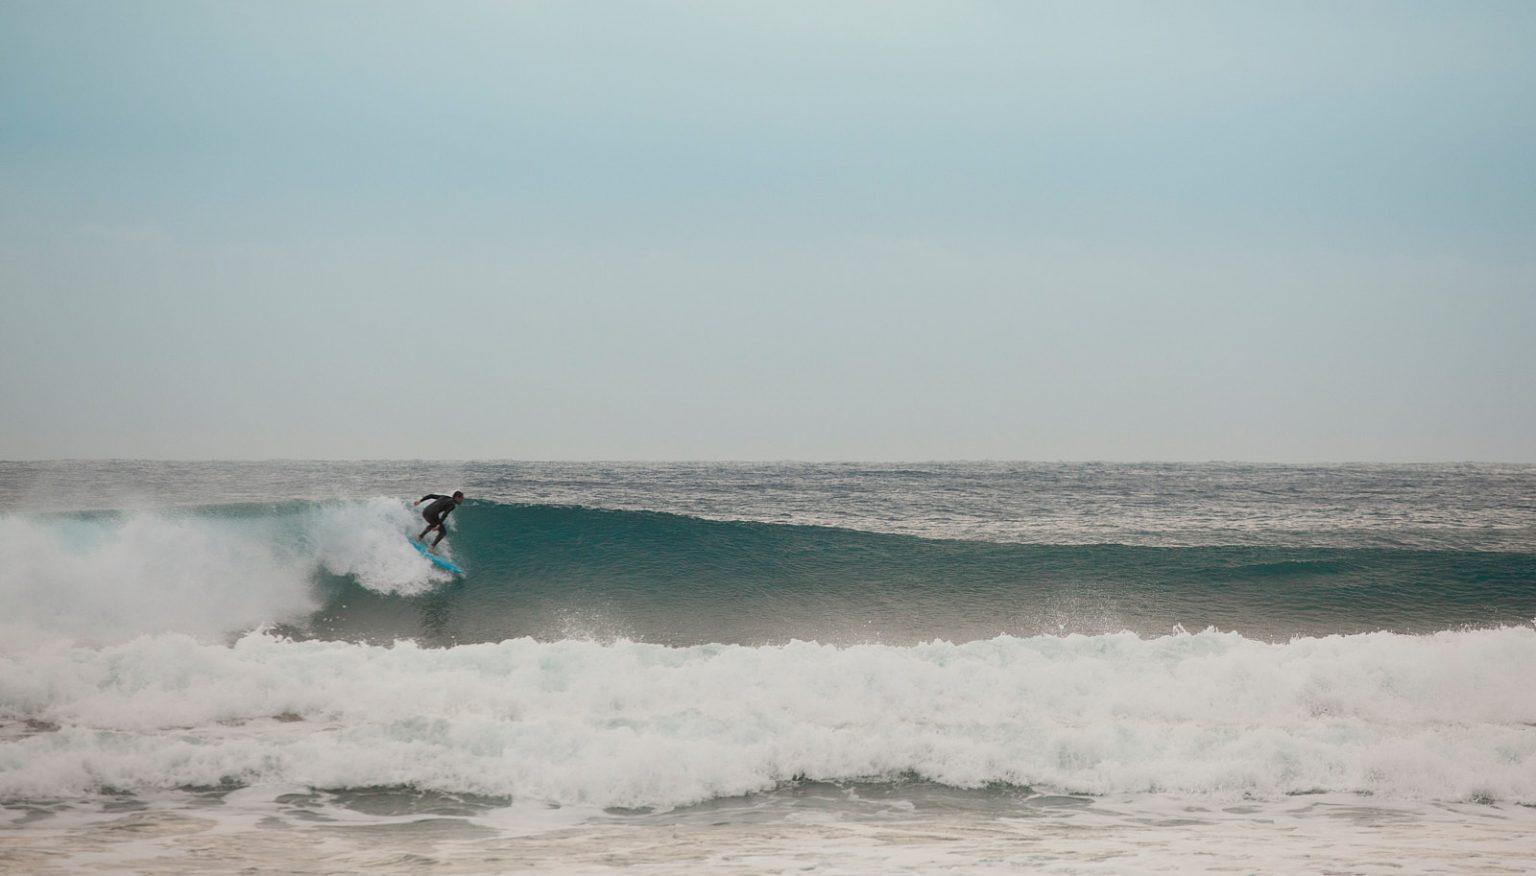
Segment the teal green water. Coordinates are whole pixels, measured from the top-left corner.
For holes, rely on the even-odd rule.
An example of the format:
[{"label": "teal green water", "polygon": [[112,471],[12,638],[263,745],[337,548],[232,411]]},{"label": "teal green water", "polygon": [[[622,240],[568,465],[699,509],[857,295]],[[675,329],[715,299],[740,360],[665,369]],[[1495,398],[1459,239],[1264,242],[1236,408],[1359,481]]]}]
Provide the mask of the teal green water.
[{"label": "teal green water", "polygon": [[1169,547],[1011,544],[924,538],[823,527],[707,520],[671,514],[480,502],[466,505],[449,543],[467,575],[421,596],[380,594],[345,576],[320,575],[326,605],[305,623],[311,635],[382,640],[407,637],[441,643],[497,640],[511,636],[595,635],[687,644],[715,641],[754,643],[790,640],[899,642],[1065,632],[1098,633],[1130,629],[1150,634],[1212,626],[1262,637],[1388,630],[1411,632],[1524,622],[1536,614],[1536,553],[1362,548]]}]

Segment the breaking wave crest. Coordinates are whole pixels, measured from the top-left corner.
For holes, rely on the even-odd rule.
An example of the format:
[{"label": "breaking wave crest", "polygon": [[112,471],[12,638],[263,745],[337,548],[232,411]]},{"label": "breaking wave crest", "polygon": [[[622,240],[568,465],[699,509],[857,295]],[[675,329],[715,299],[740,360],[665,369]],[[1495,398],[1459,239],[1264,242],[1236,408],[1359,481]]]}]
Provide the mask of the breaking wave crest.
[{"label": "breaking wave crest", "polygon": [[269,623],[301,618],[322,604],[314,584],[317,573],[345,576],[364,589],[391,594],[419,594],[443,580],[400,536],[415,522],[401,501],[377,500],[70,515],[0,515],[0,629],[11,647],[62,636],[89,642],[120,642],[145,633],[178,632],[211,638]]}]

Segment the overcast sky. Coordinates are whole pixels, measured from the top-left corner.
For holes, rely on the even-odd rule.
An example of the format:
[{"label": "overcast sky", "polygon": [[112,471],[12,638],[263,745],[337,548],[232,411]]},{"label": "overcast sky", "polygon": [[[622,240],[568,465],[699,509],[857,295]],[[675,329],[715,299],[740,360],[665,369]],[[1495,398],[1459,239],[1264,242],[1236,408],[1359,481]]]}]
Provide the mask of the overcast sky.
[{"label": "overcast sky", "polygon": [[0,457],[341,457],[715,459],[1536,460],[1536,3],[1167,3],[875,2],[87,3],[0,1]]}]

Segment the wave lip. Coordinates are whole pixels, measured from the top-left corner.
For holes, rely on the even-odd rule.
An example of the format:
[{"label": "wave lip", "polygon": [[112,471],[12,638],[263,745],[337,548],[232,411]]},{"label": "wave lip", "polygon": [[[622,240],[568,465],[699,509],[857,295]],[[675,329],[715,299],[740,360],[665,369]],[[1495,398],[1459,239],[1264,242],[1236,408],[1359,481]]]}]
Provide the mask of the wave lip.
[{"label": "wave lip", "polygon": [[0,799],[74,796],[103,788],[144,789],[229,782],[343,788],[394,785],[586,806],[670,806],[760,791],[794,780],[893,780],[914,776],[964,788],[1001,783],[1069,793],[1268,795],[1322,791],[1358,792],[1406,799],[1536,801],[1536,699],[1525,670],[1536,661],[1536,629],[1522,627],[1413,636],[1383,633],[1266,643],[1212,631],[1147,639],[1128,634],[842,647],[803,642],[767,647],[516,640],[443,649],[287,640],[256,632],[225,648],[170,634],[97,650],[56,644],[19,660],[0,658],[0,717],[43,729],[0,747]]}]

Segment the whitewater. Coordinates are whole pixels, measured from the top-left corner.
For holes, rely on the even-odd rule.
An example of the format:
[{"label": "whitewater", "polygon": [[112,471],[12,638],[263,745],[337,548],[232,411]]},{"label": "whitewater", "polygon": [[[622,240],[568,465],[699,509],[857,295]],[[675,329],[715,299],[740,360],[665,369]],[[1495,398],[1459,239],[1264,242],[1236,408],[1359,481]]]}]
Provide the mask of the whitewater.
[{"label": "whitewater", "polygon": [[[1536,468],[1513,466],[1381,467],[958,465],[899,466],[545,465],[522,463],[5,463],[0,475],[0,668],[0,870],[70,873],[83,867],[196,873],[214,861],[305,873],[364,868],[474,872],[515,869],[934,870],[1336,869],[1345,872],[1536,867],[1536,689],[1528,683],[1536,663]],[[464,578],[438,572],[405,543],[415,494],[462,487],[470,494],[447,542]]]},{"label": "whitewater", "polygon": [[328,788],[400,786],[602,807],[671,807],[774,789],[785,782],[921,778],[966,789],[998,783],[1076,794],[1179,792],[1273,795],[1337,790],[1407,799],[1536,801],[1536,736],[1525,723],[1536,711],[1528,670],[1536,658],[1536,630],[1508,629],[1411,637],[1383,634],[1262,644],[1231,633],[1014,639],[907,647],[818,645],[668,647],[641,643],[514,640],[446,649],[285,640],[257,631],[224,648],[173,634],[97,650],[60,646],[0,662],[0,694],[13,718],[58,729],[13,741],[0,752],[0,796],[18,798],[87,794],[96,790],[272,783]]}]

